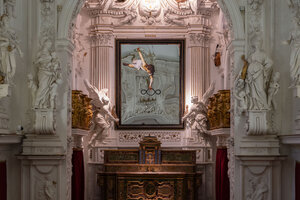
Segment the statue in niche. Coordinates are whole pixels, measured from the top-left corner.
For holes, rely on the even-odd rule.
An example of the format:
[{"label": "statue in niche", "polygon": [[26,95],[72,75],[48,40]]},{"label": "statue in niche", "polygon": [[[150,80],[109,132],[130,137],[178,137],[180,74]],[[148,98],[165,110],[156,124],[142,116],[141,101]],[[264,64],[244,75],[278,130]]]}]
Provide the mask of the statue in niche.
[{"label": "statue in niche", "polygon": [[100,140],[102,143],[105,138],[109,136],[109,129],[112,125],[113,122],[118,122],[119,120],[118,118],[114,116],[114,110],[111,106],[110,100],[107,95],[108,89],[104,88],[99,91],[96,87],[91,85],[87,80],[84,80],[84,83],[89,93],[90,98],[92,99],[90,103],[92,104],[93,115],[92,117],[90,130],[91,134],[91,138],[89,142],[90,147],[95,145],[96,140]]},{"label": "statue in niche", "polygon": [[55,108],[55,102],[57,91],[58,85],[62,82],[61,75],[61,71],[60,64],[57,57],[55,52],[51,51],[52,43],[49,39],[45,39],[45,40],[42,44],[42,49],[38,52],[36,61],[33,63],[38,66],[37,80],[37,84],[30,83],[32,91],[32,96],[35,96],[35,99],[33,99],[34,104],[34,108]]},{"label": "statue in niche", "polygon": [[207,133],[207,111],[208,101],[209,97],[213,94],[215,87],[215,82],[213,82],[203,96],[201,100],[198,99],[198,96],[192,96],[191,101],[192,105],[188,112],[182,117],[182,121],[185,122],[187,126],[197,130],[199,134],[203,134],[202,135]]},{"label": "statue in niche", "polygon": [[271,110],[277,107],[274,101],[274,97],[278,92],[280,85],[279,86],[280,72],[273,72],[272,69],[273,62],[266,54],[261,48],[261,40],[259,39],[255,41],[255,51],[250,56],[250,65],[243,55],[242,60],[244,61],[244,65],[239,75],[235,81],[235,89],[233,93],[234,97],[239,101],[237,107],[237,112],[240,114],[247,110]]},{"label": "statue in niche", "polygon": [[254,42],[255,47],[255,51],[250,57],[251,62],[247,70],[247,76],[245,80],[246,82],[246,93],[248,97],[249,101],[249,110],[267,110],[271,108],[268,104],[268,94],[269,84],[272,73],[272,68],[273,62],[266,54],[262,49],[261,46],[262,41],[258,39]]},{"label": "statue in niche", "polygon": [[292,81],[291,87],[300,85],[300,25],[297,21],[297,19],[296,18],[294,23],[295,27],[293,31],[291,33],[289,40],[285,41],[284,43],[288,44],[291,46],[290,65],[290,74]]},{"label": "statue in niche", "polygon": [[18,39],[17,38],[15,31],[10,28],[9,20],[9,16],[4,14],[0,18],[0,70],[2,78],[2,80],[4,76],[4,83],[8,84],[12,83],[12,79],[15,73],[16,69],[16,62],[15,55],[17,51],[22,58],[23,54],[20,48]]}]

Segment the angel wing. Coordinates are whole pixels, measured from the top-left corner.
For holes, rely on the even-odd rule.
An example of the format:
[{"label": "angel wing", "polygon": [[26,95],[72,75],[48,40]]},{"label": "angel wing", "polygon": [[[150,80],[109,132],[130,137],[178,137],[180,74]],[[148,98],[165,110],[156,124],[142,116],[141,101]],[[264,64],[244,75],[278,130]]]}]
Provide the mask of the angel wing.
[{"label": "angel wing", "polygon": [[87,79],[84,79],[84,83],[89,93],[89,95],[92,100],[91,102],[94,106],[99,107],[103,107],[102,98],[102,93],[106,91],[99,91],[95,86],[91,85]]},{"label": "angel wing", "polygon": [[210,86],[207,91],[206,91],[202,97],[201,101],[202,101],[205,106],[208,102],[209,96],[210,98],[213,93],[215,88],[215,81],[213,81],[210,85]]}]

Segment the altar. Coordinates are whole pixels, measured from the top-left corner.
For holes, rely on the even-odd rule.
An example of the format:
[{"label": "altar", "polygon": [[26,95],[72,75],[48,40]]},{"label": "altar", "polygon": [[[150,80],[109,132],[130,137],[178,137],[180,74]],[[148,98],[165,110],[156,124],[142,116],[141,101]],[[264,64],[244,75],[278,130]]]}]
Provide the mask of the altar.
[{"label": "altar", "polygon": [[157,200],[192,200],[197,199],[196,188],[199,188],[201,184],[201,172],[196,172],[196,152],[189,150],[162,150],[160,146],[161,143],[154,137],[148,136],[141,141],[139,149],[108,150],[104,151],[104,171],[97,173],[97,180],[101,193],[101,199],[114,200],[146,200],[150,199]]}]

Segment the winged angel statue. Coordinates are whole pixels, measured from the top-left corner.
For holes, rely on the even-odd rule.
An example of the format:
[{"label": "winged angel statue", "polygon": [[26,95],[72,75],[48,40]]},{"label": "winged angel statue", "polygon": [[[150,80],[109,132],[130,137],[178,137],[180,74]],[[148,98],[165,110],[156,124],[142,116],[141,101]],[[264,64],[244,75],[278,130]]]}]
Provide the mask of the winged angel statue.
[{"label": "winged angel statue", "polygon": [[91,101],[93,113],[93,118],[92,116],[90,131],[92,135],[90,140],[89,142],[89,146],[94,146],[96,141],[96,140],[100,140],[102,142],[107,137],[109,133],[108,131],[112,124],[119,121],[119,119],[113,116],[112,112],[114,108],[115,107],[111,107],[110,100],[107,95],[108,89],[104,88],[99,91],[96,87],[92,85],[86,80],[84,80],[84,83],[86,87],[89,92],[89,95],[92,100]]},{"label": "winged angel statue", "polygon": [[198,99],[198,96],[192,96],[191,101],[192,105],[189,111],[183,116],[182,121],[186,122],[187,126],[197,130],[199,134],[206,134],[207,132],[207,111],[208,101],[209,97],[213,94],[215,87],[215,82],[212,82],[210,86],[203,96],[201,100]]}]

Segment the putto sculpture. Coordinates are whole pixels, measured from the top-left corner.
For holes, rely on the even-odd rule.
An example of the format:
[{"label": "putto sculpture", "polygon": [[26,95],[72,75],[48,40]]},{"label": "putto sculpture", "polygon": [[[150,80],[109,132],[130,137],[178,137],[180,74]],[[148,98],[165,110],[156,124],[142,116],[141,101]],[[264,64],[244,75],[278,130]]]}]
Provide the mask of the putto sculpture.
[{"label": "putto sculpture", "polygon": [[207,116],[207,111],[208,101],[209,97],[213,94],[215,87],[215,82],[213,82],[203,96],[202,99],[199,100],[198,96],[192,96],[191,101],[192,105],[188,112],[182,117],[182,121],[186,123],[187,127],[191,127],[192,129],[196,129],[199,133],[200,134],[206,134],[207,132],[207,121],[208,123]]},{"label": "putto sculpture", "polygon": [[108,89],[104,88],[104,89],[99,90],[94,86],[89,83],[89,81],[85,80],[84,79],[84,83],[89,93],[90,98],[92,99],[90,103],[92,104],[93,116],[91,120],[91,128],[90,126],[91,137],[89,143],[90,147],[95,145],[97,139],[101,142],[104,142],[104,139],[109,136],[109,129],[115,121],[116,123],[120,120],[119,119],[113,115],[114,106],[113,108],[111,105],[110,100],[107,95]]}]

